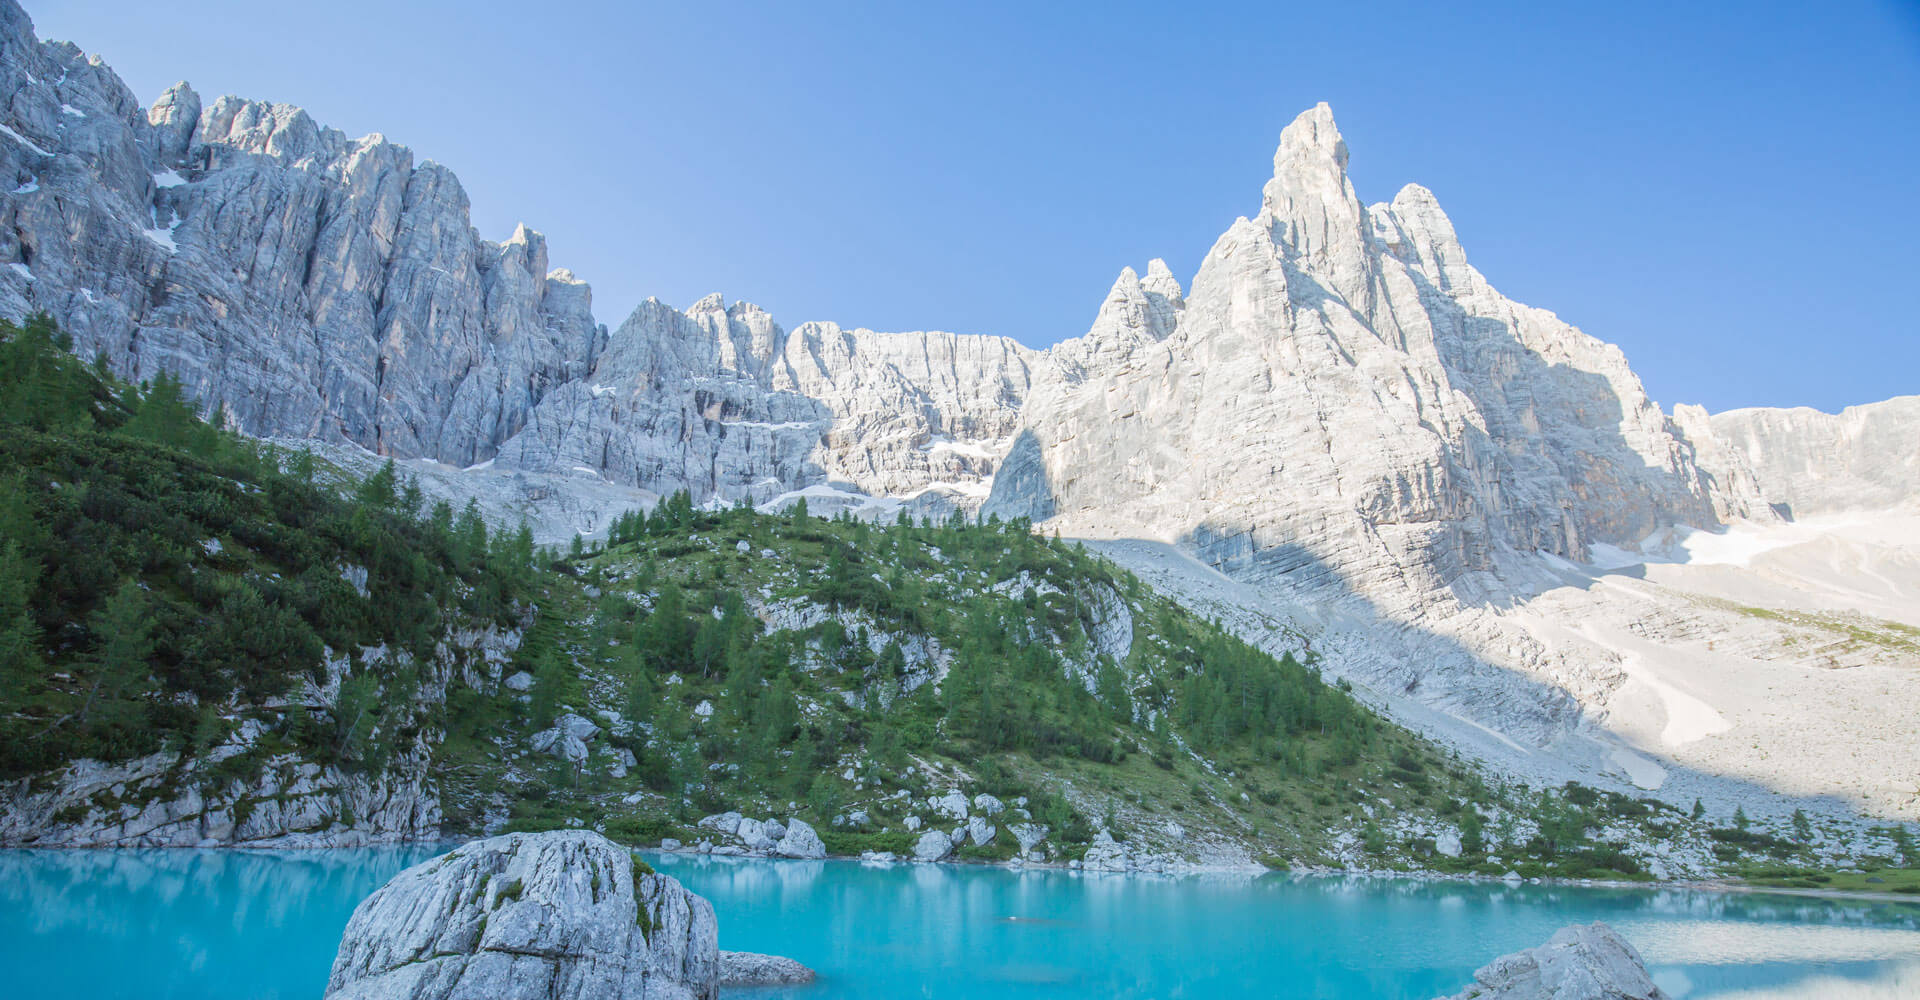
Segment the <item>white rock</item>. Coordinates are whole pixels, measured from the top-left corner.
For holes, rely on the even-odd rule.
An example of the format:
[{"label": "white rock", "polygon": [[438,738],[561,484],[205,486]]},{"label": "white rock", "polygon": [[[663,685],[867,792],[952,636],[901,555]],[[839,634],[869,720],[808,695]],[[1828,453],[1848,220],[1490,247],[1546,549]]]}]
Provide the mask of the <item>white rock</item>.
[{"label": "white rock", "polygon": [[928,806],[937,815],[956,820],[965,820],[969,815],[969,801],[959,790],[955,789],[941,797],[929,800]]},{"label": "white rock", "polygon": [[954,846],[951,839],[946,833],[936,830],[930,830],[920,836],[913,849],[914,858],[919,861],[930,862],[944,860],[952,851]]},{"label": "white rock", "polygon": [[724,986],[798,985],[814,982],[815,974],[812,970],[794,960],[782,957],[741,952],[721,951],[718,955],[718,983]]},{"label": "white rock", "polygon": [[997,815],[1003,811],[1004,807],[1000,800],[989,794],[981,793],[973,797],[972,804],[974,811],[987,816]]},{"label": "white rock", "polygon": [[1474,973],[1475,982],[1453,996],[1450,1000],[1671,1000],[1653,981],[1637,951],[1603,922],[1595,924],[1562,928],[1544,945],[1497,958]]},{"label": "white rock", "polygon": [[698,828],[711,830],[729,836],[735,836],[743,819],[740,813],[731,811],[715,814],[703,817],[695,823]]},{"label": "white rock", "polygon": [[360,903],[346,927],[327,986],[327,1000],[442,1000],[482,996],[498,1000],[578,1000],[712,997],[718,981],[717,925],[711,905],[669,877],[653,874],[636,877],[632,855],[596,834],[580,832],[508,835],[472,843],[403,871]]},{"label": "white rock", "polygon": [[778,842],[772,837],[762,821],[749,818],[742,818],[735,830],[735,834],[749,851],[764,852],[773,850]]},{"label": "white rock", "polygon": [[797,818],[789,818],[786,824],[786,834],[777,845],[776,852],[782,856],[793,858],[823,858],[827,855],[824,845],[817,833],[808,823]]},{"label": "white rock", "polygon": [[974,816],[969,819],[967,827],[967,839],[972,843],[978,846],[984,846],[991,843],[996,834],[996,829],[993,823],[984,816]]},{"label": "white rock", "polygon": [[1020,852],[1023,856],[1030,856],[1037,845],[1044,841],[1049,831],[1045,825],[1026,823],[1021,823],[1008,827],[1009,831],[1015,838],[1019,846]]}]

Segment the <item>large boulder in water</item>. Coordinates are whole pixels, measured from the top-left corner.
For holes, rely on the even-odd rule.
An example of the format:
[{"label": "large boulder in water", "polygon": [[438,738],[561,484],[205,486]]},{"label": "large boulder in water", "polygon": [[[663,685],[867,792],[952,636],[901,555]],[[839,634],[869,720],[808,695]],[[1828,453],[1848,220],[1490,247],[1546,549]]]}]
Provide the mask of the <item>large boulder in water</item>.
[{"label": "large boulder in water", "polygon": [[672,878],[656,874],[626,850],[594,832],[566,831],[536,834],[511,834],[474,842],[403,871],[357,906],[343,936],[325,995],[328,1000],[710,1000],[718,991],[717,921],[711,905]]},{"label": "large boulder in water", "polygon": [[1474,982],[1448,1000],[1672,1000],[1654,984],[1638,952],[1603,922],[1563,928],[1542,946],[1502,956],[1475,972]]}]

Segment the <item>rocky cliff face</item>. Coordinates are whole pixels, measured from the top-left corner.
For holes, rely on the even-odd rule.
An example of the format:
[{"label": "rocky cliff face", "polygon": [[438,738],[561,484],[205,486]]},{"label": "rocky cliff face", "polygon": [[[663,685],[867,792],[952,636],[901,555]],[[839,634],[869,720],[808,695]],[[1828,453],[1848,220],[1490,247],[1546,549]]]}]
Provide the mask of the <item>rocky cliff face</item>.
[{"label": "rocky cliff face", "polygon": [[425,456],[464,465],[490,456],[553,386],[587,371],[605,338],[591,317],[589,289],[562,270],[549,271],[543,238],[523,228],[502,244],[481,240],[469,224],[467,196],[451,172],[376,134],[352,140],[291,106],[224,97],[208,105],[186,84],[177,84],[146,110],[104,64],[68,43],[40,43],[25,13],[11,2],[0,5],[0,79],[9,94],[0,142],[0,259],[0,314],[51,311],[84,355],[104,354],[121,374],[144,379],[164,370],[179,374],[193,393],[250,433],[345,440],[382,453]]},{"label": "rocky cliff face", "polygon": [[587,470],[611,481],[660,493],[687,488],[699,499],[766,501],[823,483],[878,496],[908,496],[932,489],[984,496],[983,484],[1014,431],[1036,353],[1004,338],[931,333],[883,334],[810,322],[786,333],[765,311],[744,302],[726,306],[716,294],[683,312],[649,299],[616,331],[586,377],[555,390],[533,411],[528,427],[502,448],[499,461],[519,468],[552,472]]},{"label": "rocky cliff face", "polygon": [[1920,497],[1920,396],[1904,396],[1828,414],[1808,408],[1748,408],[1710,415],[1698,406],[1676,406],[1675,419],[1697,445],[1701,465],[1722,482],[1746,485],[1772,508],[1770,512],[1784,518],[1911,505]]},{"label": "rocky cliff face", "polygon": [[884,334],[811,323],[787,333],[760,309],[711,297],[682,312],[649,300],[611,337],[593,321],[590,288],[564,269],[550,269],[543,237],[523,226],[500,244],[480,238],[470,223],[467,196],[453,173],[376,134],[354,139],[318,125],[299,107],[224,97],[209,104],[181,83],[144,109],[108,67],[68,43],[38,42],[24,10],[0,2],[0,77],[11,96],[0,119],[0,316],[50,311],[85,355],[105,355],[120,374],[142,380],[167,370],[248,434],[345,442],[376,453],[464,467],[495,459],[527,471],[603,475],[611,484],[662,493],[688,487],[700,498],[763,500],[827,482],[874,494],[948,493],[974,506],[1017,418],[1035,353],[1005,339],[933,333]]},{"label": "rocky cliff face", "polygon": [[1145,283],[1124,272],[1086,337],[1059,348],[1033,390],[1022,421],[1038,449],[1040,475],[999,482],[988,509],[1151,525],[1159,535],[1189,540],[1208,560],[1256,577],[1311,568],[1372,596],[1399,580],[1415,591],[1474,586],[1472,574],[1496,572],[1502,553],[1543,551],[1579,557],[1590,540],[1628,544],[1673,523],[1713,523],[1716,509],[1745,511],[1748,497],[1717,494],[1694,466],[1692,449],[1641,389],[1618,350],[1500,295],[1471,267],[1431,193],[1410,185],[1389,205],[1362,206],[1345,176],[1346,148],[1325,105],[1299,117],[1284,133],[1259,217],[1239,220],[1214,246],[1185,297],[1157,262]]}]

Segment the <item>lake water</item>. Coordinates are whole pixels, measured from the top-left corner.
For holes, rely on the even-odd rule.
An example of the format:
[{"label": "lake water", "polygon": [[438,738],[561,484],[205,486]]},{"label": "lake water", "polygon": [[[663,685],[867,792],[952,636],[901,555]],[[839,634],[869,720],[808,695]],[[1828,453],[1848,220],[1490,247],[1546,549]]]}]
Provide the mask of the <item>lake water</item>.
[{"label": "lake water", "polygon": [[[722,947],[790,955],[820,970],[818,985],[787,991],[741,991],[756,1000],[898,1000],[902,998],[1121,998],[1373,997],[1425,999],[1460,988],[1478,965],[1498,954],[1537,944],[1566,923],[1606,920],[1640,947],[1663,987],[1682,1000],[1920,997],[1920,905],[1782,896],[1328,878],[1160,878],[936,866],[873,867],[851,862],[780,862],[649,855],[658,867],[713,900],[720,917]],[[219,1000],[319,997],[341,929],[357,901],[403,867],[438,852],[434,848],[322,851],[0,851],[0,996]]]}]

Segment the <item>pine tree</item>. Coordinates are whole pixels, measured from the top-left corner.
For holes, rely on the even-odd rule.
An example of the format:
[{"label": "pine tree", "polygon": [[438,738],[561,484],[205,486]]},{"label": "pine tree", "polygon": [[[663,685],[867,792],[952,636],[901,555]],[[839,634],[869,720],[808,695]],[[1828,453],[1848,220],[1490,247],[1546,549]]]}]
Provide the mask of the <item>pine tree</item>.
[{"label": "pine tree", "polygon": [[89,617],[89,630],[95,642],[92,658],[93,682],[77,719],[83,726],[93,720],[96,735],[111,743],[119,732],[138,724],[142,708],[137,698],[149,675],[149,659],[154,647],[148,616],[148,597],[132,579],[123,581],[117,590]]},{"label": "pine tree", "polygon": [[41,571],[39,563],[23,555],[17,542],[9,540],[0,551],[0,700],[0,706],[9,711],[18,711],[28,700],[42,680],[41,631],[31,615],[30,601]]},{"label": "pine tree", "polygon": [[389,458],[381,467],[364,481],[356,491],[355,497],[358,502],[367,507],[378,510],[388,510],[396,505],[396,491],[398,476],[394,460]]},{"label": "pine tree", "polygon": [[530,712],[535,730],[545,729],[553,725],[558,716],[566,685],[566,675],[559,655],[549,650],[542,654],[534,672],[534,679],[530,702]]}]

